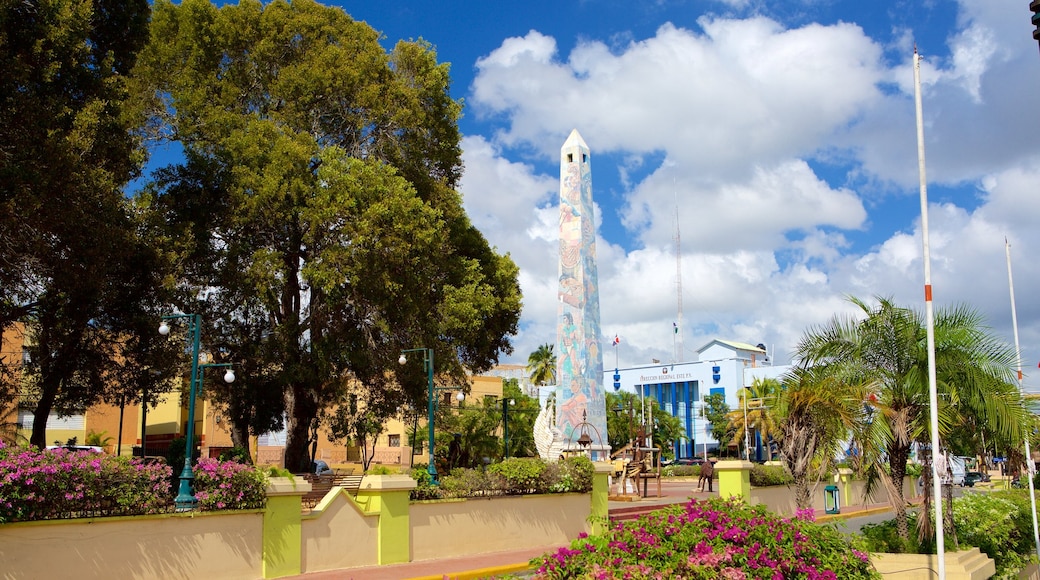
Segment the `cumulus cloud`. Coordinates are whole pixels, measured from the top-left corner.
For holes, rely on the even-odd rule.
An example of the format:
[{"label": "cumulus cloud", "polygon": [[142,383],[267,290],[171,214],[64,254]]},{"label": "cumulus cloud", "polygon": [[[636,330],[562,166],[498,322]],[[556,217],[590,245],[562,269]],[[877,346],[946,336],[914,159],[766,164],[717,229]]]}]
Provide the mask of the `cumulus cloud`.
[{"label": "cumulus cloud", "polygon": [[[917,189],[917,155],[910,55],[871,37],[856,23],[812,24],[790,27],[766,17],[701,17],[696,30],[665,23],[652,36],[620,44],[588,38],[561,54],[557,40],[536,30],[505,40],[476,63],[476,75],[467,100],[473,112],[497,126],[496,133],[466,139],[463,189],[468,212],[493,243],[520,262],[526,307],[515,358],[523,360],[538,344],[555,341],[556,243],[559,145],[576,126],[592,149],[594,189],[598,174],[615,172],[622,189],[613,219],[624,228],[626,240],[597,238],[604,337],[622,336],[621,365],[673,358],[672,324],[678,318],[677,264],[681,264],[684,357],[714,337],[768,344],[783,363],[805,328],[854,310],[844,296],[889,296],[906,305],[922,305],[923,263]],[[1040,91],[1040,65],[1025,19],[1002,3],[962,0],[958,20],[943,52],[923,50],[928,174],[934,186],[929,210],[933,276],[937,304],[968,303],[980,309],[1001,334],[1010,326],[1003,239],[1007,235],[1016,251],[1016,287],[1035,288],[1040,278],[1030,251],[1038,245],[1040,156],[1033,102]],[[1040,307],[1020,298],[1019,315],[1026,361],[1040,360]],[[618,161],[619,169],[597,165],[598,155]],[[677,221],[683,258],[675,259]],[[911,30],[895,44],[912,41]]]}]

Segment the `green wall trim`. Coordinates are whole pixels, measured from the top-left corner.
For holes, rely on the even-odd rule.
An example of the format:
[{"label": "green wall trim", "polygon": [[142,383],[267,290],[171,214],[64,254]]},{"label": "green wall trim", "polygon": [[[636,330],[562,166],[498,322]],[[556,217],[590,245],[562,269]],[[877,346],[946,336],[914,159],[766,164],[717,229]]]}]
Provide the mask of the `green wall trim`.
[{"label": "green wall trim", "polygon": [[301,574],[302,568],[302,537],[301,518],[302,514],[301,495],[289,495],[269,496],[263,522],[263,578],[268,579]]},{"label": "green wall trim", "polygon": [[754,464],[750,462],[728,460],[715,463],[715,470],[718,475],[719,483],[719,494],[721,498],[740,497],[746,502],[750,502],[751,487],[750,482],[750,472]]}]

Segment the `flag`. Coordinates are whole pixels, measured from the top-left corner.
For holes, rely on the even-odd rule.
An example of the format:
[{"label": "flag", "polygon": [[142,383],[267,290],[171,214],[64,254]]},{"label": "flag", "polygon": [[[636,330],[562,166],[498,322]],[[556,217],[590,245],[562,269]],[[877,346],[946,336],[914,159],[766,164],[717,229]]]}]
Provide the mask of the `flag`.
[{"label": "flag", "polygon": [[613,345],[615,346],[619,345],[620,341],[620,340],[617,334],[614,338],[613,341]]},{"label": "flag", "polygon": [[673,322],[673,331],[676,335],[677,334],[679,330],[678,326],[676,322]]}]

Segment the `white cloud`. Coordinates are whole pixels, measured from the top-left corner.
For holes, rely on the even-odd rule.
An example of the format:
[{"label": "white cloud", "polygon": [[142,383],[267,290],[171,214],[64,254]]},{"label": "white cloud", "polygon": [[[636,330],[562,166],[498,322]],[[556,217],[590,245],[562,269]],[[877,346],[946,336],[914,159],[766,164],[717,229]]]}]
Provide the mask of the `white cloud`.
[{"label": "white cloud", "polygon": [[[855,310],[843,297],[891,296],[903,305],[922,305],[923,270],[918,216],[882,214],[886,197],[917,195],[917,159],[910,54],[894,65],[883,62],[882,46],[854,24],[812,25],[789,29],[770,19],[702,18],[699,33],[665,23],[654,36],[619,46],[589,39],[562,55],[555,40],[536,31],[507,40],[478,63],[469,103],[483,118],[501,120],[496,135],[465,140],[467,210],[493,243],[512,254],[522,268],[524,323],[513,360],[523,360],[538,344],[555,341],[557,176],[553,170],[564,138],[576,126],[596,156],[612,152],[622,164],[621,220],[632,241],[627,249],[598,238],[603,338],[622,337],[621,365],[670,359],[677,306],[674,242],[677,199],[682,240],[683,336],[687,355],[714,337],[771,345],[779,362],[785,362],[805,328]],[[1011,337],[1003,236],[1014,243],[1018,310],[1026,361],[1040,361],[1040,303],[1030,298],[1040,283],[1040,269],[1030,252],[1040,245],[1040,201],[1035,184],[1040,182],[1040,119],[1033,113],[1040,88],[1040,64],[1024,18],[1004,3],[964,0],[948,58],[929,57],[923,65],[928,171],[931,184],[977,184],[975,195],[936,194],[930,210],[933,282],[937,306],[966,302],[981,310],[1000,335]],[[665,160],[659,167],[643,167],[651,153]]]}]

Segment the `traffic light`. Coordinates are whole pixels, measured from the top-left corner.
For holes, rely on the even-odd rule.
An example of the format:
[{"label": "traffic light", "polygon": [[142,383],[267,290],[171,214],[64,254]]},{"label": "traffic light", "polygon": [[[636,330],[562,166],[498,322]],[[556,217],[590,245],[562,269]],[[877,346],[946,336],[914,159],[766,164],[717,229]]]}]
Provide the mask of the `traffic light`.
[{"label": "traffic light", "polygon": [[1031,0],[1030,5],[1030,9],[1032,12],[1032,24],[1036,27],[1033,32],[1033,38],[1039,42],[1040,42],[1040,0]]}]

